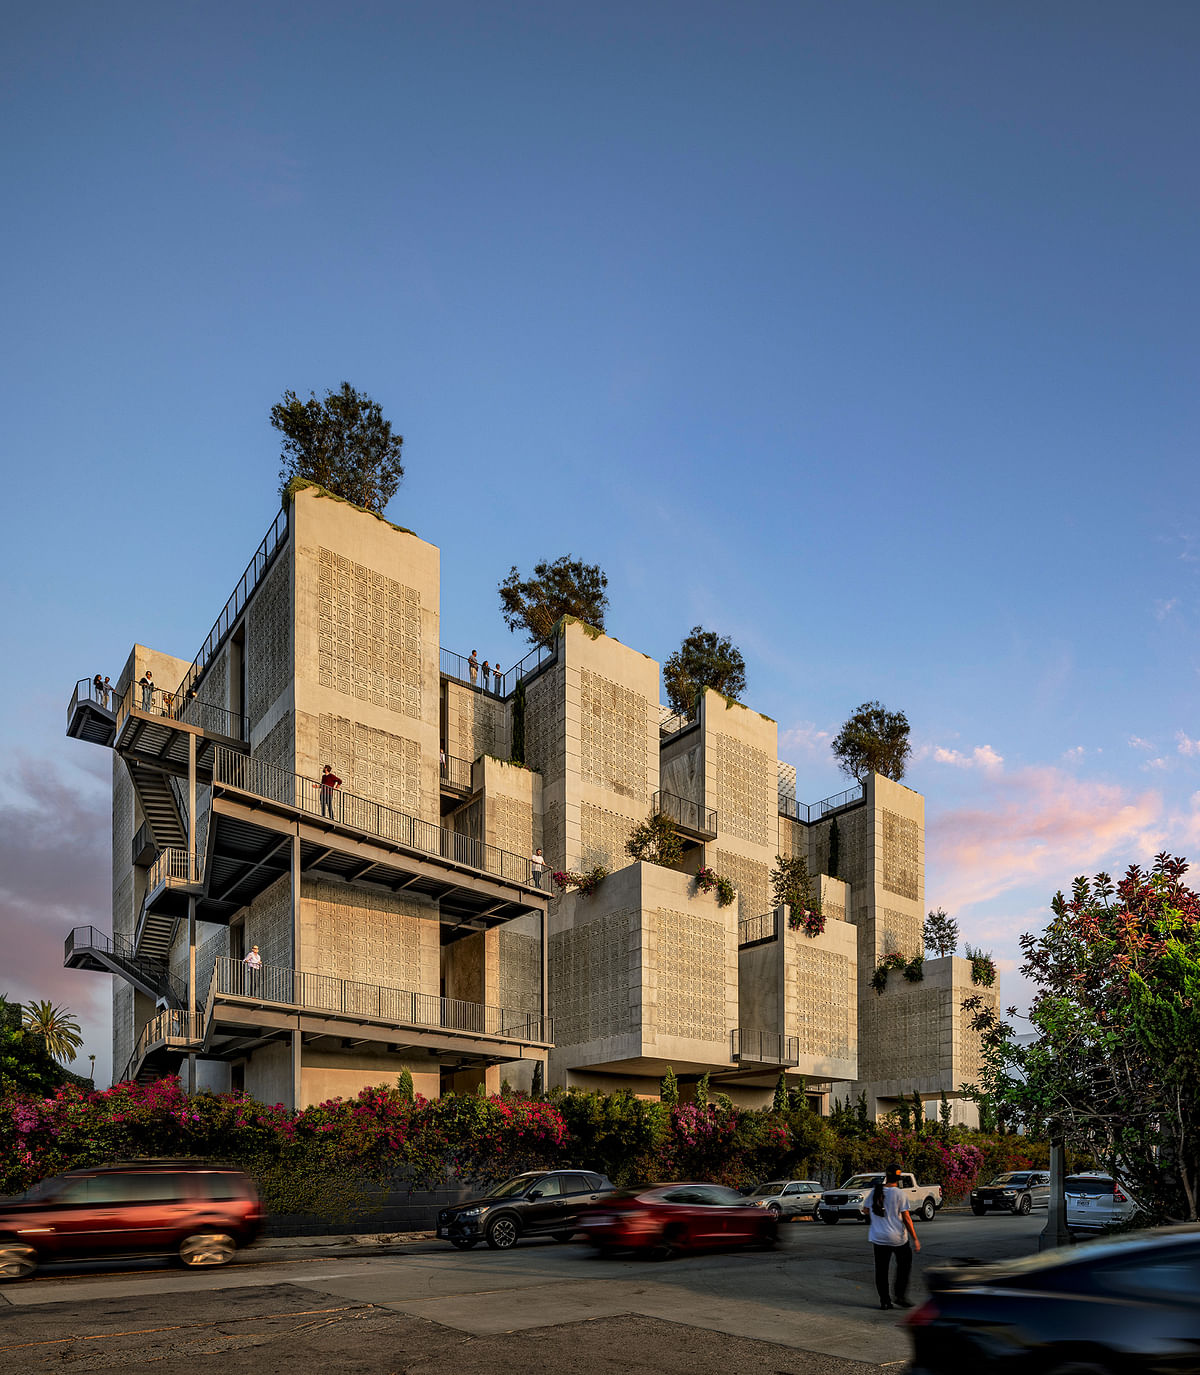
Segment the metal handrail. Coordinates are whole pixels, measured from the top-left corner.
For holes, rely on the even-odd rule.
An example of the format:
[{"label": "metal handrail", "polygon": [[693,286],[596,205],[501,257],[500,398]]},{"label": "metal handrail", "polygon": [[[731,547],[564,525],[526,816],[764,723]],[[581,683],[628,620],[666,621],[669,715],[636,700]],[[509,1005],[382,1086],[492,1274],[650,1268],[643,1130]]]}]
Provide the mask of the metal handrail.
[{"label": "metal handrail", "polygon": [[430,994],[365,983],[265,963],[255,970],[243,960],[217,955],[209,999],[210,1007],[214,997],[234,997],[264,1004],[280,1004],[309,1011],[331,1013],[386,1023],[477,1035],[493,1036],[541,1044],[550,1042],[550,1018],[523,1010],[477,1004]]},{"label": "metal handrail", "polygon": [[448,788],[464,792],[470,792],[472,787],[472,766],[469,760],[444,755],[440,762],[440,780]]},{"label": "metal handrail", "polygon": [[865,785],[861,782],[843,792],[808,805],[799,802],[793,797],[780,793],[778,800],[778,808],[779,814],[807,824],[811,824],[833,811],[863,801],[865,797]]},{"label": "metal handrail", "polygon": [[189,1012],[185,1009],[168,1009],[158,1013],[146,1023],[139,1036],[120,1082],[127,1082],[133,1079],[150,1046],[158,1042],[181,1041],[190,1045],[200,1044],[203,1040],[203,1014]]},{"label": "metal handrail", "polygon": [[783,1066],[793,1066],[799,1064],[799,1037],[755,1029],[737,1028],[731,1032],[731,1059]]},{"label": "metal handrail", "polygon": [[666,791],[656,791],[653,796],[652,809],[654,813],[666,815],[679,826],[703,834],[715,834],[717,830],[717,811],[706,807],[703,803],[688,799]]},{"label": "metal handrail", "polygon": [[177,696],[184,698],[195,691],[200,679],[244,608],[252,592],[265,575],[285,541],[288,530],[288,513],[286,507],[278,514],[267,532],[189,669],[177,689]]},{"label": "metal handrail", "polygon": [[740,919],[738,925],[738,947],[778,938],[780,929],[780,910],[776,909],[767,913]]},{"label": "metal handrail", "polygon": [[557,659],[557,644],[538,644],[516,664],[505,672],[497,674],[497,665],[490,663],[486,683],[483,678],[482,661],[478,660],[473,665],[469,656],[464,656],[442,647],[440,651],[440,675],[479,689],[489,695],[504,699],[512,695],[519,682],[532,676]]},{"label": "metal handrail", "polygon": [[67,709],[68,724],[75,709],[82,702],[87,702],[110,713],[114,712],[118,694],[114,684],[107,689],[99,689],[95,686],[94,679],[82,678],[77,682]]},{"label": "metal handrail", "polygon": [[165,962],[145,955],[138,954],[132,942],[122,937],[110,934],[92,926],[79,926],[72,929],[64,943],[64,959],[68,958],[75,949],[91,949],[100,951],[139,967],[151,978],[165,988],[177,1003],[183,1004],[187,1003],[187,990],[171,974]]},{"label": "metal handrail", "polygon": [[322,788],[318,781],[219,746],[214,749],[213,784],[228,786],[361,832],[374,836],[406,849],[459,864],[528,887],[535,887],[530,857],[509,853],[475,838],[417,818],[379,802],[335,788]]},{"label": "metal handrail", "polygon": [[673,712],[666,712],[660,716],[659,730],[660,742],[665,740],[696,724],[699,717],[685,713]]},{"label": "metal handrail", "polygon": [[236,740],[246,740],[246,716],[207,702],[153,685],[136,681],[129,683],[116,706],[116,729],[118,738],[132,710],[193,726],[206,733]]},{"label": "metal handrail", "polygon": [[147,894],[152,893],[162,885],[197,885],[200,881],[200,863],[195,855],[182,847],[168,847],[160,853],[149,870],[147,881]]}]

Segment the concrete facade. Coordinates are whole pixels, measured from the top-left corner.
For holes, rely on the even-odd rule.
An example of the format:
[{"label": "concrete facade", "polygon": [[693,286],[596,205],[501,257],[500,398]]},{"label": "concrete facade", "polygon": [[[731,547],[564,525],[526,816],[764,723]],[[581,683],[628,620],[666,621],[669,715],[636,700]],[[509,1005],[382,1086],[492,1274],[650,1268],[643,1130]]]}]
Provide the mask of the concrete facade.
[{"label": "concrete facade", "polygon": [[[773,719],[706,689],[690,722],[672,718],[660,704],[660,666],[646,655],[567,617],[549,649],[486,684],[440,647],[440,553],[434,545],[314,488],[291,494],[284,533],[254,564],[196,663],[135,646],[122,683],[150,668],[160,685],[180,685],[231,724],[217,747],[181,778],[179,748],[156,782],[117,712],[113,788],[113,933],[133,942],[161,852],[175,843],[193,847],[201,879],[173,931],[166,964],[204,1026],[192,1036],[196,1087],[241,1087],[270,1102],[311,1103],[410,1073],[420,1093],[532,1085],[539,1062],[547,1083],[654,1093],[669,1065],[686,1085],[704,1074],[741,1103],[766,1102],[781,1071],[815,1091],[867,1096],[873,1109],[886,1112],[899,1094],[954,1095],[978,1072],[978,1048],[960,1004],[975,990],[966,960],[928,960],[920,984],[894,973],[880,994],[871,976],[886,953],[919,954],[924,912],[924,799],[907,787],[872,774],[855,793],[809,808],[797,803],[796,769],[780,760]],[[812,938],[772,905],[771,874],[779,855],[806,858],[826,927]],[[686,849],[677,868],[631,861],[625,849],[632,828],[658,808],[677,818]],[[114,1066],[119,1074],[158,1009],[142,985],[114,979]],[[178,818],[185,840],[162,833],[130,861],[133,838],[163,786],[177,799],[194,787],[197,814]],[[608,871],[591,896],[539,886],[528,861],[540,847],[551,871]],[[725,905],[696,881],[702,866],[732,881],[736,900]],[[512,761],[517,684],[523,697],[524,761]],[[339,796],[320,800],[316,782],[327,763],[343,781]],[[253,984],[241,961],[254,944],[269,970]]]}]

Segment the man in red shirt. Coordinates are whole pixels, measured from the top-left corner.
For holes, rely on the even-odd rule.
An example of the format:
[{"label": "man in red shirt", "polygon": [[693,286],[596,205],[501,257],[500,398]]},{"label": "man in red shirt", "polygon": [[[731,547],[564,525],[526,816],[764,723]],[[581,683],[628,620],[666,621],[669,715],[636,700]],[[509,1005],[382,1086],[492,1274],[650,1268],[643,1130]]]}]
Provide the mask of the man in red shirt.
[{"label": "man in red shirt", "polygon": [[341,786],[342,780],[333,773],[330,764],[325,764],[319,786],[321,815],[333,819],[333,791]]}]

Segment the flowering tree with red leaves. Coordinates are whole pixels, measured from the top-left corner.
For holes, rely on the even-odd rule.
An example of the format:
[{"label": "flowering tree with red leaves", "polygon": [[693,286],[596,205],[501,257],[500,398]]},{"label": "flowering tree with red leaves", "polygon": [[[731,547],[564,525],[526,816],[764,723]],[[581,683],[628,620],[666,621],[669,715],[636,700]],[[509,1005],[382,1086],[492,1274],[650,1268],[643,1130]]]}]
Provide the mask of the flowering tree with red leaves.
[{"label": "flowering tree with red leaves", "polygon": [[1038,988],[1028,1015],[1039,1039],[1028,1047],[1016,1044],[1013,1025],[972,998],[966,1003],[984,1040],[985,1071],[975,1092],[1014,1112],[1029,1128],[1062,1137],[1070,1148],[1087,1152],[1105,1164],[1153,1220],[1197,1220],[1197,1190],[1200,1179],[1200,897],[1183,883],[1187,861],[1163,852],[1149,872],[1132,865],[1118,884],[1105,874],[1075,879],[1069,899],[1059,892],[1052,901],[1052,919],[1041,935],[1023,935],[1024,973]]}]

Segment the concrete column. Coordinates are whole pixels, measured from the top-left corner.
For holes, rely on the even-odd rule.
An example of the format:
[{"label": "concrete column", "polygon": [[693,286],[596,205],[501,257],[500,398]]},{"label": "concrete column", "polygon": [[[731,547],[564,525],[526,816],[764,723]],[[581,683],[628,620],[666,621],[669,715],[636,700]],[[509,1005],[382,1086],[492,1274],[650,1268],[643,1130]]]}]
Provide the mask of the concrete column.
[{"label": "concrete column", "polygon": [[297,1017],[297,1027],[291,1031],[291,1069],[292,1091],[292,1110],[298,1110],[302,1105],[301,1090],[302,1078],[301,1074],[302,1064],[302,1035],[299,1025],[299,1017]]},{"label": "concrete column", "polygon": [[1065,1146],[1061,1138],[1052,1141],[1050,1152],[1050,1190],[1047,1223],[1039,1237],[1039,1251],[1071,1245],[1073,1240],[1066,1226],[1065,1181]]},{"label": "concrete column", "polygon": [[[291,840],[292,948],[293,988],[293,998],[299,1001],[301,994],[301,982],[299,975],[302,967],[301,958],[301,844],[298,827]],[[297,1017],[297,1027],[291,1032],[291,1060],[292,1104],[294,1111],[302,1107],[302,1035]]]}]

